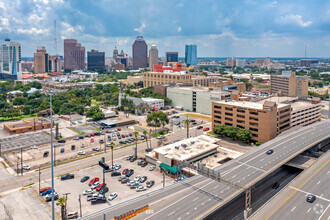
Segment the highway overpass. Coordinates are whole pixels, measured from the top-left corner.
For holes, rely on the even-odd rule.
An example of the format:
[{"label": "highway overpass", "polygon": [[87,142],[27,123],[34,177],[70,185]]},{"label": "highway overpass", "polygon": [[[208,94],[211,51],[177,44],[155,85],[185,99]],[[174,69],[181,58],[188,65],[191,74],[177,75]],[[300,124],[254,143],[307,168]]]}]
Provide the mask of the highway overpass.
[{"label": "highway overpass", "polygon": [[[246,189],[267,178],[284,164],[303,152],[311,148],[321,142],[330,138],[330,121],[326,120],[299,129],[278,137],[272,140],[215,169],[221,173],[221,177],[224,181],[219,182],[200,175],[162,189],[100,211],[81,218],[84,219],[104,219],[104,215],[108,219],[145,205],[149,204],[150,210],[144,213],[140,213],[135,219],[204,219],[227,219],[218,210],[234,201],[244,193]],[[266,151],[273,148],[273,154],[267,156]],[[235,184],[229,184],[230,181]]]}]

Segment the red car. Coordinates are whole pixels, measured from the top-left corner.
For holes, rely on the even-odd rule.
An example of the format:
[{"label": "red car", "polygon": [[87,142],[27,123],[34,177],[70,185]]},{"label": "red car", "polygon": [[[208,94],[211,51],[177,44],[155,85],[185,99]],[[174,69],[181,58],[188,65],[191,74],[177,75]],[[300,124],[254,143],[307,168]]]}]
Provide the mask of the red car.
[{"label": "red car", "polygon": [[95,136],[95,135],[94,133],[89,136],[93,137]]},{"label": "red car", "polygon": [[207,127],[202,130],[204,131],[208,131],[210,129]]},{"label": "red car", "polygon": [[118,131],[121,131],[121,128],[117,128]]},{"label": "red car", "polygon": [[92,137],[90,141],[93,143],[94,141],[94,139]]},{"label": "red car", "polygon": [[124,175],[128,172],[129,169],[124,169],[122,172],[123,176]]},{"label": "red car", "polygon": [[41,188],[40,190],[40,194],[41,193],[48,190],[53,189],[50,187],[44,187],[46,188]]},{"label": "red car", "polygon": [[88,185],[91,186],[96,182],[100,181],[99,180],[99,178],[95,177],[97,178],[94,178],[90,181]]},{"label": "red car", "polygon": [[98,191],[99,191],[103,188],[106,187],[106,184],[101,184],[95,189]]},{"label": "red car", "polygon": [[125,138],[125,134],[122,134],[122,138]]}]

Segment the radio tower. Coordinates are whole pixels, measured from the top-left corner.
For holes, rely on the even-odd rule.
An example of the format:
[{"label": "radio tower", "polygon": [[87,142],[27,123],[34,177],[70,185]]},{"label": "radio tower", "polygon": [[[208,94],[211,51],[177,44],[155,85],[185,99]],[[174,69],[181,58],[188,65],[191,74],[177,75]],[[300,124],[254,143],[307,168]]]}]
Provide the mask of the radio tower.
[{"label": "radio tower", "polygon": [[57,55],[57,41],[56,26],[56,20],[54,20],[54,45],[55,55]]}]

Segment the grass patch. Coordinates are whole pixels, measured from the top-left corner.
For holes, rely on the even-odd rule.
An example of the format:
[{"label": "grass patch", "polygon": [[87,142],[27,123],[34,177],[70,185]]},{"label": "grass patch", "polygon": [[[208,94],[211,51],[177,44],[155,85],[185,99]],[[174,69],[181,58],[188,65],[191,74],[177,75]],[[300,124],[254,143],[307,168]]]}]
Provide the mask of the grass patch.
[{"label": "grass patch", "polygon": [[100,131],[101,131],[103,130],[97,127],[95,127],[95,130]]},{"label": "grass patch", "polygon": [[4,162],[2,161],[1,160],[2,165],[6,168],[8,168]]},{"label": "grass patch", "polygon": [[156,138],[162,135],[170,134],[169,133],[169,131],[162,131],[162,132],[155,134],[154,134],[151,136]]},{"label": "grass patch", "polygon": [[79,134],[79,135],[83,135],[86,133],[84,132],[71,127],[67,128]]},{"label": "grass patch", "polygon": [[212,120],[210,116],[202,115],[194,113],[186,113],[183,115],[190,117],[198,119],[205,121],[211,122],[211,120]]},{"label": "grass patch", "polygon": [[29,184],[22,187],[28,187],[34,185],[34,183],[31,183]]},{"label": "grass patch", "polygon": [[15,120],[19,120],[27,118],[32,118],[37,116],[37,113],[33,114],[25,115],[21,115],[16,117],[8,118],[4,117],[0,118],[0,121],[8,121]]}]

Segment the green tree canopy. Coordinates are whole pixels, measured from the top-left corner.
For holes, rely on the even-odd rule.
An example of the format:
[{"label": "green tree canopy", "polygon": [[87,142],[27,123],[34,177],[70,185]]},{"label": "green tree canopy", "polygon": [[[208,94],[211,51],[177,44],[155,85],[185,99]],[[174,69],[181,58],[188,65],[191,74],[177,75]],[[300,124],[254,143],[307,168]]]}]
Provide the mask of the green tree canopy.
[{"label": "green tree canopy", "polygon": [[166,114],[162,111],[156,111],[147,115],[147,117],[146,121],[149,126],[160,127],[160,126],[164,126],[169,123],[169,120],[167,114]]}]

